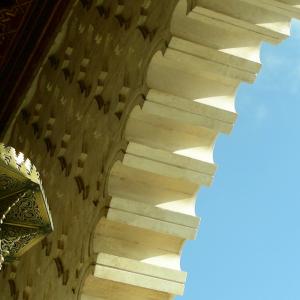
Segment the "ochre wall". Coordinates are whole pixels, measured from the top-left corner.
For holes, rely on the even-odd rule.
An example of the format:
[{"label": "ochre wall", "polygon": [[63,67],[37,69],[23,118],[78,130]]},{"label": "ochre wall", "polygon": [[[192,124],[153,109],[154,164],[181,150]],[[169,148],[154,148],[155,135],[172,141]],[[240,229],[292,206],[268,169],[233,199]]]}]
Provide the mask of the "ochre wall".
[{"label": "ochre wall", "polygon": [[81,281],[94,259],[89,245],[96,223],[105,212],[105,205],[108,200],[104,192],[104,188],[106,175],[114,160],[122,154],[122,130],[131,107],[142,101],[147,89],[145,83],[145,73],[151,57],[159,49],[163,49],[169,38],[169,22],[176,1],[144,0],[124,1],[124,5],[111,0],[97,6],[96,3],[83,5],[79,0],[74,6],[55,42],[37,79],[36,88],[32,88],[25,100],[26,104],[17,119],[10,139],[8,143],[31,159],[40,171],[56,230],[42,242],[23,256],[21,260],[5,267],[0,274],[0,299],[29,299],[44,300],[77,299]]},{"label": "ochre wall", "polygon": [[253,82],[260,67],[260,47],[262,42],[279,43],[288,36],[291,17],[299,17],[299,1],[279,0],[196,0],[192,1],[148,0],[91,1],[82,0],[75,3],[57,37],[38,75],[24,99],[23,108],[17,116],[12,131],[7,133],[6,142],[21,151],[32,160],[41,174],[56,229],[45,240],[27,253],[17,262],[5,267],[0,280],[0,299],[34,299],[129,300],[153,299],[168,300],[183,293],[186,274],[180,270],[180,254],[185,240],[195,238],[199,220],[195,215],[195,195],[199,187],[211,185],[216,168],[213,159],[214,142],[219,133],[230,133],[236,117],[234,100],[240,82]]}]

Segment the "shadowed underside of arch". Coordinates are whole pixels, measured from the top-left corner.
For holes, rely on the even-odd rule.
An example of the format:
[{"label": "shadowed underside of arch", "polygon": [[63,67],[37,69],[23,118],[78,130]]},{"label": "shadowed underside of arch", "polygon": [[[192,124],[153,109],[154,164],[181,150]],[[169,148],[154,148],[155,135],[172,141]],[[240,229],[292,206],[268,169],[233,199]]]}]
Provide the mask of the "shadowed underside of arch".
[{"label": "shadowed underside of arch", "polygon": [[[42,249],[35,248],[3,274],[3,278],[8,279],[10,290],[0,282],[2,292],[17,299],[22,291],[24,299],[32,299],[133,300],[151,299],[168,300],[183,294],[187,274],[180,269],[180,259],[184,241],[195,239],[200,220],[195,214],[195,197],[199,187],[211,185],[216,169],[213,159],[214,144],[219,133],[229,134],[236,119],[234,100],[240,82],[253,83],[260,68],[260,47],[262,42],[279,43],[289,36],[291,18],[300,16],[300,0],[182,0],[178,1],[144,0],[134,1],[112,0],[76,1],[26,96],[22,108],[6,138],[9,143],[29,156],[41,173],[53,218],[54,231],[42,244]],[[39,283],[34,276],[47,272],[47,278]]]}]

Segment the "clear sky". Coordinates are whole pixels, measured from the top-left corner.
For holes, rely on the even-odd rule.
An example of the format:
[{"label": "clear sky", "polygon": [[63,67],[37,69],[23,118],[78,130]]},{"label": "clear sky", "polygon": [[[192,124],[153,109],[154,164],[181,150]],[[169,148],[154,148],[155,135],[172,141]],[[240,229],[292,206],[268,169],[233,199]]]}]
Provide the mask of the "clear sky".
[{"label": "clear sky", "polygon": [[214,158],[218,168],[212,187],[200,190],[197,206],[197,213],[202,219],[197,241],[188,242],[184,248],[182,263],[182,269],[189,272],[185,295],[176,299],[206,300],[300,300],[300,22],[294,22],[292,28],[292,37],[278,46],[263,45],[261,54],[262,68],[254,85],[241,84],[238,93],[236,107],[239,117],[231,136],[220,135],[215,148]]}]

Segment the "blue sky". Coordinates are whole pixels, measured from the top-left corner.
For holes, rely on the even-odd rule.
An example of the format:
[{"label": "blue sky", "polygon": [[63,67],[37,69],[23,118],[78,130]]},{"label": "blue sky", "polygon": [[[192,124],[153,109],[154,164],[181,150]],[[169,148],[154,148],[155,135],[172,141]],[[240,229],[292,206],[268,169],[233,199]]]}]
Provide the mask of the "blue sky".
[{"label": "blue sky", "polygon": [[216,143],[214,158],[218,168],[212,188],[200,190],[197,206],[197,213],[202,219],[197,241],[188,242],[184,247],[182,263],[182,269],[189,272],[185,295],[177,299],[202,300],[300,300],[300,294],[300,84],[300,22],[293,22],[291,38],[277,46],[263,45],[261,56],[263,67],[254,85],[243,84],[239,89],[236,105],[239,117],[234,129],[230,136],[221,135]]}]

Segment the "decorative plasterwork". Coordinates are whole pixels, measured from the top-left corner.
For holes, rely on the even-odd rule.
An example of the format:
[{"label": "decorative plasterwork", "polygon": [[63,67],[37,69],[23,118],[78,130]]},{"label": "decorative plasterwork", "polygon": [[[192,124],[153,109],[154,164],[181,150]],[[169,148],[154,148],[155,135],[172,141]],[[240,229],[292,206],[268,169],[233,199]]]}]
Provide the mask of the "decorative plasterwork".
[{"label": "decorative plasterwork", "polygon": [[[216,168],[213,158],[213,149],[218,133],[229,134],[236,119],[234,103],[236,91],[241,82],[253,82],[260,67],[259,53],[261,42],[279,43],[288,36],[291,17],[298,15],[298,7],[287,1],[259,0],[137,1],[82,1],[74,5],[73,10],[57,38],[39,74],[26,96],[26,104],[15,124],[10,141],[19,148],[31,154],[45,178],[56,229],[53,234],[42,242],[42,252],[39,248],[10,271],[10,291],[16,298],[19,291],[25,293],[30,290],[32,299],[57,299],[112,300],[171,299],[183,293],[186,274],[180,267],[180,259],[184,242],[195,238],[200,219],[195,216],[195,195],[199,187],[211,185]],[[27,271],[29,264],[40,272],[47,270],[48,282],[35,282],[36,277]],[[31,279],[31,284],[27,286],[20,274]]]},{"label": "decorative plasterwork", "polygon": [[[143,0],[137,1],[76,1],[50,50],[39,73],[24,99],[24,105],[16,120],[11,136],[5,140],[31,158],[40,171],[56,230],[17,262],[5,268],[0,285],[4,295],[12,294],[14,298],[30,290],[31,299],[73,299],[80,295],[85,276],[90,274],[96,258],[91,244],[96,224],[105,213],[110,197],[107,191],[108,174],[115,161],[121,159],[126,148],[126,142],[123,138],[125,124],[133,107],[142,102],[147,91],[145,74],[153,53],[165,47],[169,37],[169,23],[176,1]],[[47,273],[47,281],[35,281],[37,274]]]}]

